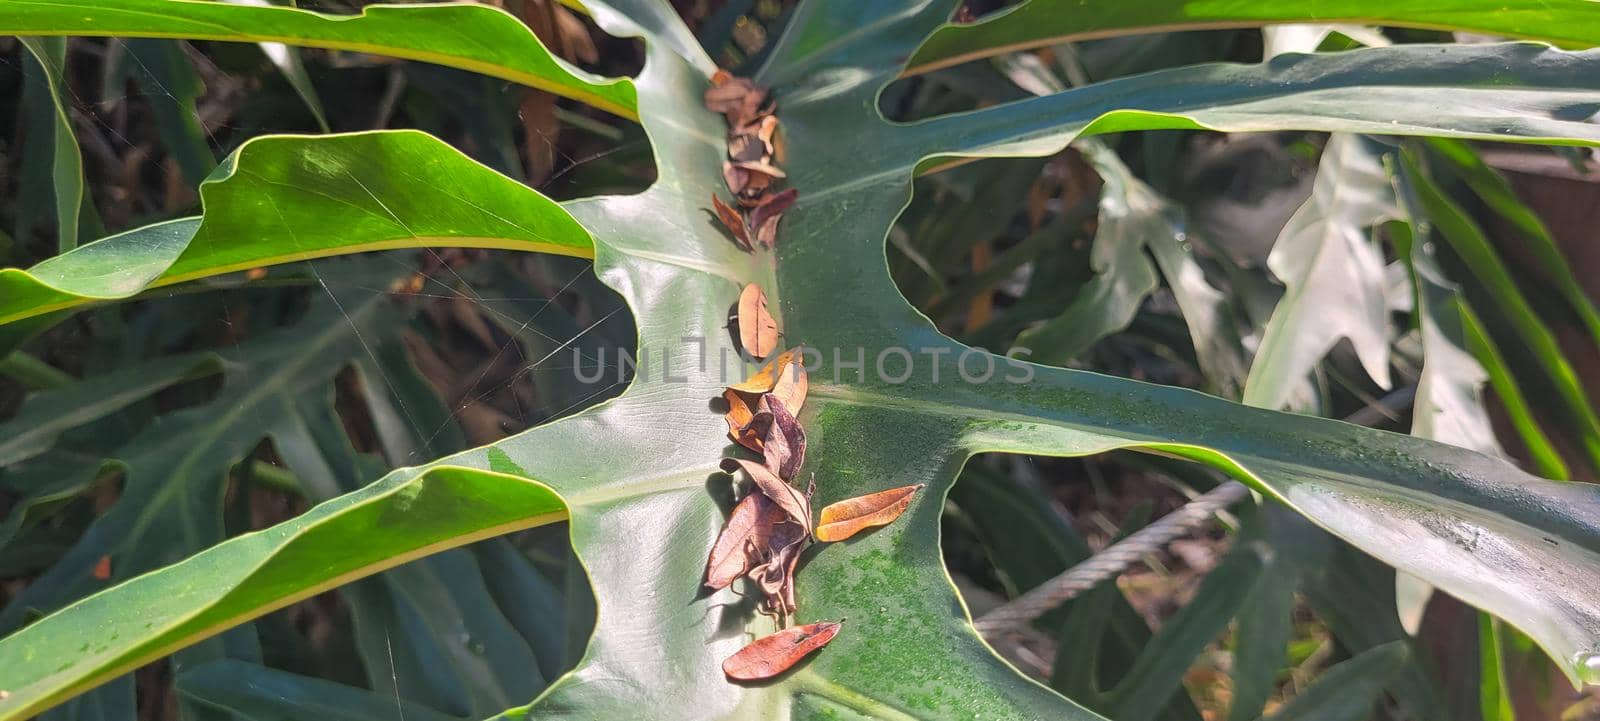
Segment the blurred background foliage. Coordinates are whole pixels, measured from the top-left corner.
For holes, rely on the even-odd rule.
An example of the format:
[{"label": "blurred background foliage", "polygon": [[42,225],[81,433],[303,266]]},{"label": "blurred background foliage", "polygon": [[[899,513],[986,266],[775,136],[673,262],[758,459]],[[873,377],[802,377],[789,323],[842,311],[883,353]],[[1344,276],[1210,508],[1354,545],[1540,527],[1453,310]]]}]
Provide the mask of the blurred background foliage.
[{"label": "blurred background foliage", "polygon": [[[1246,402],[1360,421],[1508,456],[1545,476],[1594,482],[1600,472],[1600,319],[1599,162],[1586,151],[1300,133],[1237,135],[1174,130],[1093,139],[1048,159],[976,161],[922,178],[887,247],[900,290],[954,338],[1042,362],[1197,388]],[[0,635],[90,591],[190,555],[226,537],[265,527],[393,469],[499,438],[614,396],[627,383],[634,332],[628,311],[579,259],[438,249],[323,261],[164,290],[72,318],[0,359]],[[1600,718],[1600,700],[1574,692],[1528,639],[1473,609],[1424,588],[1283,510],[1249,500],[1024,629],[989,639],[1020,670],[1118,721],[1372,718],[1487,721]],[[0,39],[0,265],[25,266],[108,233],[197,211],[197,186],[225,155],[258,134],[418,127],[555,198],[642,190],[654,172],[640,127],[532,89],[440,67],[339,52],[204,41]],[[578,659],[592,626],[589,590],[558,525],[439,554],[296,604],[175,655],[45,714],[48,719],[291,718],[309,703],[338,719],[481,717],[527,701]],[[978,616],[1220,484],[1217,475],[1155,457],[1117,453],[1080,460],[990,456],[972,462],[946,509],[944,551],[951,574]],[[880,98],[887,116],[910,120],[1140,72],[1210,60],[1257,61],[1276,52],[1451,39],[1422,31],[1302,27],[1145,35],[1053,47],[903,78]],[[678,8],[724,68],[751,70],[791,9],[777,0],[680,0]],[[605,37],[580,15],[547,0],[499,0],[567,60],[605,75],[634,74],[642,60],[636,42]],[[346,13],[363,3],[328,0],[299,6]],[[969,2],[974,17],[1002,3]]]}]

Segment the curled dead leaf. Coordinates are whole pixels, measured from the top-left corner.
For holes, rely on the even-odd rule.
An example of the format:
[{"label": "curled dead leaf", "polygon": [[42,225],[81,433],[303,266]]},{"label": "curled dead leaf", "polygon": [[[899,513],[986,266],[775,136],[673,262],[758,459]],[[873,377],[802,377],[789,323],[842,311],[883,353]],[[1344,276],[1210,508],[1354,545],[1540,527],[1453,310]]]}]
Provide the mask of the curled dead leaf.
[{"label": "curled dead leaf", "polygon": [[712,206],[719,220],[733,236],[738,246],[745,250],[752,250],[753,248],[746,226],[744,216],[735,208],[723,202],[719,196],[713,193],[711,197]]},{"label": "curled dead leaf", "polygon": [[722,166],[723,177],[729,190],[741,199],[743,205],[742,197],[749,188],[752,173],[729,162],[724,162]]},{"label": "curled dead leaf", "polygon": [[748,220],[748,227],[753,230],[753,238],[749,241],[754,245],[761,245],[770,249],[774,247],[778,224],[784,212],[794,203],[798,196],[798,191],[792,188],[777,193],[764,196],[750,212]]},{"label": "curled dead leaf", "polygon": [[789,522],[778,527],[775,536],[782,534],[788,543],[781,545],[776,537],[770,547],[774,549],[772,556],[764,563],[751,569],[749,573],[750,579],[757,584],[763,595],[763,611],[783,619],[795,612],[797,607],[794,592],[794,574],[807,534]]},{"label": "curled dead leaf", "polygon": [[806,449],[806,440],[803,428],[789,412],[782,401],[774,393],[763,396],[758,407],[759,411],[753,418],[751,427],[760,428],[763,435],[763,455],[768,467],[782,479],[788,481],[794,478],[804,461]]},{"label": "curled dead leaf", "polygon": [[775,247],[776,233],[781,216],[772,216],[755,228],[753,243],[770,249]]},{"label": "curled dead leaf", "polygon": [[759,492],[747,494],[735,507],[726,525],[712,548],[707,564],[705,585],[713,589],[722,589],[747,573],[768,563],[769,559],[804,537],[803,529],[789,520],[785,511],[764,494]]},{"label": "curled dead leaf", "polygon": [[770,156],[775,153],[774,140],[780,122],[775,115],[767,115],[759,120],[756,125],[755,135],[760,140],[764,147],[766,155]]},{"label": "curled dead leaf", "polygon": [[826,645],[837,635],[842,626],[842,621],[809,624],[783,630],[756,640],[725,660],[722,668],[729,679],[748,681],[767,679],[782,673],[807,655]]},{"label": "curled dead leaf", "polygon": [[778,245],[778,222],[784,217],[784,213],[800,194],[798,190],[791,189],[768,195],[754,208],[750,209],[749,227],[754,230],[754,238],[750,238],[750,243],[768,248]]},{"label": "curled dead leaf", "polygon": [[811,530],[811,518],[809,497],[783,480],[761,463],[743,459],[725,458],[720,465],[727,473],[742,470],[756,488],[780,507],[791,521],[800,525],[808,534]]},{"label": "curled dead leaf", "polygon": [[706,108],[724,115],[730,126],[737,128],[769,112],[767,91],[745,78],[730,75],[717,84],[718,76],[713,76],[713,85],[704,92],[703,101]]},{"label": "curled dead leaf", "polygon": [[775,177],[764,173],[751,171],[741,167],[734,167],[732,171],[744,174],[742,188],[734,193],[738,202],[744,208],[755,208],[765,196]]},{"label": "curled dead leaf", "polygon": [[738,326],[740,342],[745,352],[757,359],[764,359],[776,349],[778,338],[777,324],[768,309],[767,298],[764,292],[757,284],[751,283],[746,285],[741,292],[738,303]]},{"label": "curled dead leaf", "polygon": [[780,215],[791,207],[798,197],[798,190],[792,188],[766,196],[762,200],[751,212],[750,219],[752,225],[758,224],[770,218]]},{"label": "curled dead leaf", "polygon": [[765,92],[747,78],[735,76],[725,72],[720,72],[712,76],[712,84],[703,94],[704,105],[711,111],[726,114],[737,112],[747,106],[752,107],[752,111],[764,101]]},{"label": "curled dead leaf", "polygon": [[751,427],[755,412],[746,399],[746,395],[732,389],[726,389],[722,395],[729,405],[729,409],[725,414],[725,419],[729,429],[729,437],[737,443],[758,453],[763,452],[764,435],[758,433]]},{"label": "curled dead leaf", "polygon": [[887,490],[850,499],[832,504],[823,509],[815,533],[817,540],[825,542],[842,541],[865,529],[889,524],[901,515],[908,507],[916,492],[923,488],[925,484],[916,484]]},{"label": "curled dead leaf", "polygon": [[792,414],[798,415],[805,401],[808,390],[808,378],[807,371],[798,357],[779,373],[770,393],[783,402],[784,407]]}]

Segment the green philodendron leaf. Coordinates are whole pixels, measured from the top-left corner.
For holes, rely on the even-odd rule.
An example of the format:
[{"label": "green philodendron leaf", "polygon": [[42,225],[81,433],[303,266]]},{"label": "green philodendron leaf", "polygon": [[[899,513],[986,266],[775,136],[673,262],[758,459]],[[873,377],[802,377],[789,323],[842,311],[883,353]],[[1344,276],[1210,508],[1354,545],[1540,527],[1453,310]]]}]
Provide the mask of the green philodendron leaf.
[{"label": "green philodendron leaf", "polygon": [[1235,396],[1247,368],[1222,294],[1204,278],[1204,272],[1192,254],[1183,210],[1138,179],[1110,148],[1093,138],[1082,141],[1080,151],[1102,179],[1099,219],[1090,261],[1096,273],[1061,315],[1019,335],[1017,345],[1032,350],[1039,363],[1063,364],[1101,338],[1126,329],[1146,296],[1158,286],[1157,269],[1167,283],[1189,329],[1203,374],[1223,396]]},{"label": "green philodendron leaf", "polygon": [[634,89],[628,80],[595,77],[552,55],[522,22],[499,8],[467,3],[444,3],[395,6],[375,5],[354,16],[333,15],[279,6],[238,5],[210,0],[11,0],[0,4],[0,35],[39,36],[104,36],[174,38],[244,42],[269,42],[385,55],[462,68],[548,91],[629,118],[636,116]]},{"label": "green philodendron leaf", "polygon": [[231,156],[199,189],[206,215],[136,229],[92,243],[27,269],[0,269],[0,324],[13,322],[94,303],[126,298],[145,290],[251,268],[364,251],[444,245],[525,250],[584,257],[593,253],[586,231],[552,200],[483,166],[427,134],[413,131],[385,131],[314,137],[270,136],[249,141]]},{"label": "green philodendron leaf", "polygon": [[156,120],[157,130],[168,153],[177,163],[186,185],[196,186],[205,181],[218,165],[196,106],[197,99],[204,91],[204,85],[188,56],[182,42],[162,40],[133,40],[127,42],[126,49],[130,59],[127,69],[144,91]]},{"label": "green philodendron leaf", "polygon": [[[519,478],[508,484],[503,477],[477,470],[441,466],[391,483],[380,483],[320,506],[290,522],[226,542],[180,566],[136,578],[70,607],[68,613],[88,622],[67,631],[38,622],[6,639],[6,654],[0,658],[0,678],[6,679],[11,697],[0,701],[0,713],[6,718],[25,718],[113,677],[255,615],[351,580],[448,547],[561,518],[561,504],[545,487]],[[96,671],[84,676],[82,666],[49,664],[66,647]],[[111,627],[128,623],[127,631]]]},{"label": "green philodendron leaf", "polygon": [[[1398,48],[1154,74],[906,126],[883,119],[875,99],[919,42],[950,15],[954,2],[827,0],[800,5],[757,80],[774,86],[797,203],[785,216],[776,252],[741,253],[706,210],[709,194],[723,191],[724,121],[701,105],[710,64],[664,2],[592,3],[596,22],[613,34],[645,37],[648,59],[638,83],[641,119],[655,149],[658,179],[644,194],[583,199],[567,206],[595,238],[596,269],[636,313],[641,366],[624,395],[575,415],[419,469],[405,469],[270,530],[230,541],[45,618],[0,645],[0,679],[22,679],[0,706],[0,718],[21,718],[115,673],[227,626],[407,556],[569,514],[572,544],[593,585],[598,614],[594,633],[579,664],[511,718],[816,719],[1097,718],[1004,665],[978,638],[939,557],[940,503],[966,460],[980,451],[1079,456],[1123,448],[1188,458],[1227,471],[1367,551],[1527,630],[1576,677],[1600,649],[1600,602],[1592,591],[1600,555],[1600,488],[1539,480],[1499,460],[1422,439],[1244,406],[1188,390],[1018,362],[960,345],[942,335],[892,286],[884,238],[909,198],[913,171],[928,157],[1052,152],[1108,112],[1121,120],[1096,129],[1171,126],[1179,109],[1204,123],[1241,129],[1294,127],[1448,133],[1595,143],[1600,130],[1582,122],[1600,102],[1600,57],[1526,45]],[[928,484],[898,521],[875,532],[808,550],[797,579],[798,622],[848,619],[830,646],[772,682],[736,685],[723,677],[721,661],[774,624],[754,614],[751,597],[702,589],[705,557],[732,501],[733,481],[716,467],[735,451],[713,399],[742,375],[726,325],[742,283],[761,283],[788,342],[819,350],[802,421],[810,442],[802,479],[817,479],[817,505],[908,483]],[[1165,116],[1146,113],[1159,95]],[[473,196],[473,206],[505,211]]]},{"label": "green philodendron leaf", "polygon": [[1458,286],[1444,275],[1429,243],[1435,230],[1416,195],[1395,163],[1390,165],[1390,173],[1400,190],[1398,195],[1406,222],[1393,224],[1390,229],[1396,247],[1411,275],[1417,323],[1425,359],[1424,380],[1418,384],[1412,433],[1486,452],[1499,452],[1482,400],[1482,380],[1488,381],[1522,443],[1533,468],[1542,476],[1559,480],[1569,480],[1571,473],[1556,448],[1535,419],[1519,383]]},{"label": "green philodendron leaf", "polygon": [[1132,667],[1111,693],[1107,716],[1120,721],[1150,721],[1175,693],[1181,692],[1185,675],[1192,662],[1227,626],[1240,611],[1259,584],[1270,579],[1262,574],[1272,552],[1264,544],[1247,542],[1236,545],[1204,579],[1191,600],[1172,616],[1164,620],[1160,629],[1140,651]]},{"label": "green philodendron leaf", "polygon": [[[67,252],[79,245],[80,214],[86,198],[82,160],[69,113],[67,96],[70,91],[66,86],[66,41],[59,38],[30,38],[22,41],[31,59],[30,68],[40,69],[47,96],[39,96],[39,101],[50,104],[52,118],[48,143],[42,138],[31,138],[35,148],[50,147],[50,177],[56,211],[58,247],[61,252]],[[48,128],[34,126],[33,131],[44,131]]]},{"label": "green philodendron leaf", "polygon": [[1399,212],[1379,151],[1370,141],[1356,134],[1333,134],[1323,152],[1310,196],[1286,223],[1268,258],[1268,265],[1286,289],[1265,328],[1244,389],[1244,403],[1271,408],[1284,408],[1305,378],[1342,337],[1349,340],[1368,375],[1381,387],[1389,387],[1388,309],[1384,293],[1384,260],[1371,228]]},{"label": "green philodendron leaf", "polygon": [[1309,3],[1278,0],[1244,3],[1228,0],[1148,0],[1133,6],[1104,3],[1081,3],[1062,0],[1028,0],[969,24],[942,25],[916,52],[909,62],[908,73],[924,72],[985,57],[1076,40],[1142,33],[1300,23],[1374,25],[1461,31],[1550,42],[1570,47],[1587,47],[1600,44],[1600,28],[1595,24],[1592,0],[1398,0],[1315,0]]},{"label": "green philodendron leaf", "polygon": [[1555,288],[1573,307],[1596,344],[1600,346],[1600,306],[1583,290],[1540,217],[1520,200],[1508,181],[1492,168],[1466,143],[1432,138],[1427,144],[1433,155],[1463,179],[1486,204],[1516,229],[1522,243]]},{"label": "green philodendron leaf", "polygon": [[1396,641],[1369,649],[1332,667],[1313,684],[1270,716],[1264,717],[1264,721],[1358,721],[1369,716],[1385,687],[1399,676],[1410,653],[1405,643]]},{"label": "green philodendron leaf", "polygon": [[1410,45],[1313,54],[1282,54],[1260,64],[1207,63],[1114,79],[1057,94],[905,124],[892,138],[892,144],[873,153],[892,165],[923,163],[930,156],[992,157],[1053,154],[1079,135],[1155,129],[1205,129],[1230,132],[1297,130],[1428,136],[1571,145],[1600,144],[1600,126],[1589,121],[1600,109],[1600,81],[1592,71],[1600,51],[1568,52],[1533,43],[1481,45]]},{"label": "green philodendron leaf", "polygon": [[317,679],[311,679],[260,665],[233,660],[221,660],[205,664],[181,674],[176,685],[178,692],[202,705],[232,712],[243,718],[304,718],[312,716],[329,721],[391,721],[402,718],[412,721],[461,721],[457,717],[444,714],[423,705],[401,700],[375,692]]},{"label": "green philodendron leaf", "polygon": [[1537,313],[1510,273],[1483,229],[1452,198],[1420,171],[1418,155],[1408,148],[1401,153],[1401,174],[1416,197],[1417,211],[1437,229],[1437,236],[1449,244],[1495,304],[1492,310],[1508,320],[1518,339],[1523,342],[1556,391],[1559,403],[1567,413],[1572,432],[1586,453],[1592,466],[1600,469],[1600,417],[1591,406],[1582,380],[1560,346],[1554,331]]},{"label": "green philodendron leaf", "polygon": [[16,416],[0,424],[0,467],[10,466],[46,451],[62,432],[110,414],[177,382],[217,372],[219,364],[214,356],[203,354],[163,358],[126,368],[57,390],[41,392],[31,396]]}]

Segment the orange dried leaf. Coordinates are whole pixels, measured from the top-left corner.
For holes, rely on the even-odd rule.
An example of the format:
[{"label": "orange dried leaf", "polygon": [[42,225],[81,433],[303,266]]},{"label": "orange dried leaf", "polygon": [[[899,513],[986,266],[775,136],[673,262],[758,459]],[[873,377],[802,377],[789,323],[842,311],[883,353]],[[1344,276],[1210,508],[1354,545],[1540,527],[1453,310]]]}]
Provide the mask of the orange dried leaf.
[{"label": "orange dried leaf", "polygon": [[738,325],[740,342],[746,353],[758,359],[766,358],[775,350],[778,338],[777,324],[768,310],[766,295],[758,285],[753,283],[745,286],[740,295],[738,303]]},{"label": "orange dried leaf", "polygon": [[729,403],[729,409],[724,416],[729,429],[729,437],[737,443],[758,453],[763,452],[764,437],[754,431],[751,427],[755,412],[747,402],[744,394],[732,389],[726,389],[723,394],[724,399]]},{"label": "orange dried leaf", "polygon": [[111,559],[109,555],[101,557],[94,566],[92,573],[94,578],[98,580],[108,580],[111,576]]},{"label": "orange dried leaf", "polygon": [[808,378],[806,370],[802,362],[797,358],[779,373],[776,381],[771,390],[771,394],[782,402],[784,407],[793,415],[798,415],[804,403],[808,390]]},{"label": "orange dried leaf", "polygon": [[765,147],[766,154],[770,155],[774,153],[774,148],[773,144],[775,135],[779,125],[779,121],[775,115],[768,115],[761,118],[757,124],[756,135]]},{"label": "orange dried leaf", "polygon": [[[732,390],[753,394],[762,394],[773,391],[776,385],[787,375],[803,378],[804,369],[801,363],[801,347],[796,347],[785,351],[766,363],[761,370],[740,383],[730,386]],[[785,396],[785,404],[793,413],[797,413],[801,403],[791,402],[793,398]],[[803,399],[804,393],[799,395]]]},{"label": "orange dried leaf", "polygon": [[815,533],[817,540],[825,542],[833,542],[845,540],[865,529],[890,524],[907,509],[916,492],[925,484],[916,484],[887,490],[850,499],[832,504],[823,509]]},{"label": "orange dried leaf", "polygon": [[725,660],[723,664],[723,670],[729,679],[748,681],[767,679],[782,673],[807,655],[829,643],[841,629],[842,622],[821,622],[786,629],[756,640]]}]

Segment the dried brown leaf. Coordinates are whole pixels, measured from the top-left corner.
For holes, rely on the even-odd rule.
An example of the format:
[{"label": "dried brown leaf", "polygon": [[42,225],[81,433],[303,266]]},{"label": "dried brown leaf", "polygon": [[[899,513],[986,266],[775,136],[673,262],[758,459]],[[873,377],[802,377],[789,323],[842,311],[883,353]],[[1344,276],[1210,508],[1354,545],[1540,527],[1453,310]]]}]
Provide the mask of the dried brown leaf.
[{"label": "dried brown leaf", "polygon": [[773,470],[782,480],[791,481],[804,461],[806,450],[806,440],[803,428],[775,394],[767,394],[760,399],[759,412],[752,420],[752,427],[760,426],[763,437],[763,455],[769,469]]},{"label": "dried brown leaf", "polygon": [[797,200],[798,193],[796,189],[791,188],[780,192],[764,196],[750,212],[748,218],[748,227],[754,230],[751,244],[774,248],[777,229],[783,213]]},{"label": "dried brown leaf", "polygon": [[788,375],[792,385],[798,385],[798,388],[790,388],[781,396],[792,413],[797,413],[804,399],[806,386],[804,369],[801,363],[801,347],[797,347],[785,351],[766,363],[759,371],[740,383],[728,387],[734,390],[756,395],[772,392]]},{"label": "dried brown leaf", "polygon": [[753,642],[723,661],[723,670],[729,679],[749,681],[767,679],[784,672],[804,657],[829,643],[838,634],[843,622],[820,622],[782,630]]},{"label": "dried brown leaf", "polygon": [[770,392],[773,396],[782,401],[785,408],[792,414],[799,414],[805,402],[808,390],[808,374],[798,355],[786,368],[780,372]]},{"label": "dried brown leaf", "polygon": [[736,198],[740,206],[747,208],[753,208],[759,205],[773,182],[773,177],[762,173],[747,171],[741,168],[734,168],[735,171],[744,173],[744,184],[742,189],[736,192]]},{"label": "dried brown leaf", "polygon": [[757,284],[752,283],[746,285],[741,292],[738,303],[738,327],[740,343],[746,353],[757,359],[763,359],[770,355],[776,348],[778,340],[778,332],[776,322],[769,311],[765,293]]},{"label": "dried brown leaf", "polygon": [[744,394],[731,388],[724,391],[723,396],[729,405],[729,409],[725,414],[725,419],[729,429],[729,437],[737,443],[758,453],[763,452],[764,436],[751,427],[755,412]]},{"label": "dried brown leaf", "polygon": [[751,226],[758,225],[770,218],[777,217],[790,208],[798,198],[798,189],[791,188],[783,191],[765,196],[760,203],[751,212],[750,216]]},{"label": "dried brown leaf", "polygon": [[[720,73],[713,77],[711,86],[702,94],[705,107],[713,112],[725,114],[739,110],[748,104],[752,95],[765,96],[750,79],[729,75],[723,79]],[[755,102],[758,107],[762,99],[759,98]],[[722,78],[722,82],[716,81]]]},{"label": "dried brown leaf", "polygon": [[749,186],[752,174],[745,170],[736,166],[729,162],[724,162],[722,166],[723,177],[729,190],[737,196],[745,192]]},{"label": "dried brown leaf", "polygon": [[517,115],[521,122],[525,138],[524,149],[524,159],[527,170],[527,181],[534,186],[543,183],[554,170],[556,162],[556,149],[562,125],[556,114],[557,109],[556,96],[546,92],[529,89],[524,92]]},{"label": "dried brown leaf", "polygon": [[865,529],[889,524],[901,515],[908,507],[917,491],[923,488],[925,484],[917,484],[887,490],[850,499],[832,504],[823,509],[815,533],[817,540],[825,542],[842,541]]},{"label": "dried brown leaf", "polygon": [[721,76],[713,76],[713,84],[705,92],[702,99],[709,110],[723,114],[731,127],[737,128],[753,121],[767,111],[768,95],[766,89],[757,86],[747,78],[729,76],[720,83],[716,82]]},{"label": "dried brown leaf", "polygon": [[778,226],[781,216],[774,215],[755,228],[754,244],[770,249],[775,247],[775,241]]},{"label": "dried brown leaf", "polygon": [[[726,525],[715,543],[708,559],[705,585],[713,589],[725,588],[738,578],[768,562],[768,558],[794,542],[792,536],[803,530],[788,521],[785,511],[762,493],[749,493],[736,505]],[[779,538],[775,537],[781,527],[789,529]]]},{"label": "dried brown leaf", "polygon": [[725,226],[735,239],[737,245],[746,250],[753,250],[744,217],[739,210],[723,202],[717,194],[713,193],[711,199],[714,211],[721,223]]},{"label": "dried brown leaf", "polygon": [[767,611],[776,615],[783,616],[794,613],[797,608],[793,588],[794,574],[807,534],[792,523],[783,523],[778,529],[770,543],[773,553],[768,560],[750,570],[749,577],[757,585],[764,597],[763,602]]},{"label": "dried brown leaf", "polygon": [[743,169],[751,173],[765,175],[771,178],[787,178],[786,174],[779,168],[759,159],[756,160],[736,162],[732,164],[738,168]]},{"label": "dried brown leaf", "polygon": [[807,533],[811,531],[810,504],[806,495],[783,480],[761,463],[743,459],[725,458],[720,466],[730,473],[741,469],[760,492],[765,494],[782,509],[791,521],[800,525]]},{"label": "dried brown leaf", "polygon": [[564,43],[563,57],[585,64],[593,64],[598,62],[600,58],[598,50],[591,35],[581,19],[573,12],[552,2],[550,4],[556,8],[556,24]]}]

